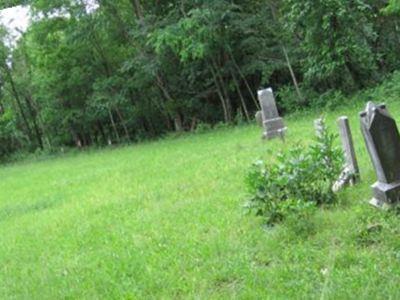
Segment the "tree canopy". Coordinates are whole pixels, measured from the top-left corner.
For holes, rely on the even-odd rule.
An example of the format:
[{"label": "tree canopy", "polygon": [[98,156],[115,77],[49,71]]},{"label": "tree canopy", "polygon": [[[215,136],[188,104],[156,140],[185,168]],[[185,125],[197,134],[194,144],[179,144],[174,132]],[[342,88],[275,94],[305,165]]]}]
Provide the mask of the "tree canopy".
[{"label": "tree canopy", "polygon": [[[200,123],[237,122],[250,121],[258,107],[256,92],[260,87],[271,86],[278,92],[278,104],[282,110],[294,110],[314,104],[312,95],[337,90],[347,94],[377,83],[389,73],[400,68],[400,32],[398,11],[400,6],[398,0],[392,0],[388,7],[386,1],[368,0],[347,1],[343,0],[247,0],[237,1],[173,0],[169,1],[147,0],[98,0],[91,9],[85,0],[30,0],[29,4],[33,17],[32,24],[14,49],[8,49],[4,41],[8,33],[2,28],[0,32],[0,100],[0,156],[4,157],[18,150],[55,149],[66,146],[81,147],[139,141],[143,139],[156,137],[170,131],[191,131]],[[3,7],[26,3],[22,1],[7,1]]]},{"label": "tree canopy", "polygon": [[29,3],[29,0],[2,0],[0,4],[0,10],[3,9],[12,7],[20,5],[25,5]]}]

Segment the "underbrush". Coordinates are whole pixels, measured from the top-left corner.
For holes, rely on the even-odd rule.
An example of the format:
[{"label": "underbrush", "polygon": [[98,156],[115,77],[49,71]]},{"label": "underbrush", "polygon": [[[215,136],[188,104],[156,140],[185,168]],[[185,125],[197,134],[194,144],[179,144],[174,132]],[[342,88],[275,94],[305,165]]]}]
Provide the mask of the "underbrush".
[{"label": "underbrush", "polygon": [[400,93],[400,71],[396,71],[385,78],[378,84],[350,93],[344,93],[339,90],[329,90],[321,94],[312,89],[303,86],[302,89],[304,99],[300,101],[293,86],[286,86],[280,89],[277,93],[278,104],[282,111],[292,114],[297,112],[326,110],[330,111],[346,107],[363,104],[369,101],[385,102],[387,98],[391,98],[396,97],[398,100]]},{"label": "underbrush", "polygon": [[309,216],[316,206],[335,203],[336,195],[332,190],[332,186],[338,177],[343,165],[343,154],[340,148],[334,146],[336,135],[329,133],[323,121],[321,130],[313,144],[306,148],[298,146],[290,150],[286,153],[278,153],[275,163],[266,163],[263,161],[258,161],[252,165],[246,179],[248,190],[251,195],[246,207],[254,212],[258,215],[265,217],[267,224],[273,224],[279,222],[285,219],[288,215]]}]

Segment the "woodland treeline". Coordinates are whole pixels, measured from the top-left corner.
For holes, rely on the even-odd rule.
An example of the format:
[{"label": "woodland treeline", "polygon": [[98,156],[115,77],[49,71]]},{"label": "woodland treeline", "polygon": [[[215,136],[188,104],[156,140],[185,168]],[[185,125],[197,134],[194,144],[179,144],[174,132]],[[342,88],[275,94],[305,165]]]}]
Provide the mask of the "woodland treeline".
[{"label": "woodland treeline", "polygon": [[159,136],[167,132],[193,130],[200,124],[233,123],[251,120],[258,107],[256,92],[260,87],[272,86],[278,93],[278,103],[282,111],[288,111],[314,105],[314,96],[339,91],[346,94],[375,84],[400,67],[400,34],[399,1],[371,0],[188,0],[173,1],[147,0],[98,0],[96,10],[88,10],[83,0],[30,0],[29,4],[33,19],[31,26],[14,48],[6,46],[7,32],[0,28],[0,148],[0,156],[4,157],[16,151],[52,150],[67,146],[80,147],[138,141]]}]

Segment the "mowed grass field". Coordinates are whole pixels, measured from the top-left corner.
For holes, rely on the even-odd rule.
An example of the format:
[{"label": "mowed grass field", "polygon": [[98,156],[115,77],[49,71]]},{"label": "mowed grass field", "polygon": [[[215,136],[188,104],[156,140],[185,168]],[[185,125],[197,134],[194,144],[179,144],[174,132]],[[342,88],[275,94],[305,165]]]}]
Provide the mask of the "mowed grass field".
[{"label": "mowed grass field", "polygon": [[[277,152],[300,144],[307,145],[314,138],[313,120],[319,116],[318,112],[287,116],[286,123],[289,128],[286,143],[279,141],[261,142],[261,129],[254,125],[227,129],[113,149],[86,152],[35,162],[22,162],[0,167],[0,299],[228,299],[236,298],[247,299],[400,299],[400,216],[376,210],[368,205],[375,176],[360,133],[358,115],[364,104],[358,104],[326,113],[328,127],[337,132],[335,120],[342,114],[350,117],[363,183],[341,193],[336,206],[322,208],[307,221],[292,219],[273,228],[265,228],[262,219],[246,213],[243,207],[246,200],[244,178],[251,163],[258,159],[273,160]],[[388,99],[388,109],[400,121],[400,102]]]}]

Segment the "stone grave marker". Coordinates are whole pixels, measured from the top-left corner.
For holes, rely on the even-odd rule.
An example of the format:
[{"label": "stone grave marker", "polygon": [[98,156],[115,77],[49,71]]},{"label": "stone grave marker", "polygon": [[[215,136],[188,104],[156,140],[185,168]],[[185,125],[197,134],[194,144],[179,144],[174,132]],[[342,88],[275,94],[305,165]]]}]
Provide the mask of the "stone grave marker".
[{"label": "stone grave marker", "polygon": [[264,129],[263,138],[268,140],[277,137],[281,137],[279,138],[284,139],[285,132],[287,128],[285,126],[283,120],[279,115],[276,104],[272,89],[268,88],[263,90],[258,91],[258,96],[259,100],[262,110],[262,115],[263,125]]},{"label": "stone grave marker", "polygon": [[369,102],[367,105],[366,110],[360,113],[361,127],[366,146],[376,173],[378,181],[372,187],[374,196],[370,203],[375,206],[383,208],[391,207],[399,203],[400,197],[400,135],[395,120],[392,118],[384,104],[379,105]]},{"label": "stone grave marker", "polygon": [[343,116],[338,119],[338,123],[342,145],[345,157],[345,164],[342,172],[339,178],[334,185],[333,190],[336,192],[348,185],[355,185],[359,180],[359,169],[354,147],[353,139],[348,118],[349,117]]}]

